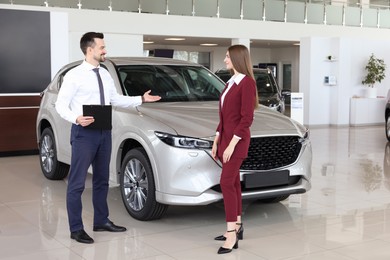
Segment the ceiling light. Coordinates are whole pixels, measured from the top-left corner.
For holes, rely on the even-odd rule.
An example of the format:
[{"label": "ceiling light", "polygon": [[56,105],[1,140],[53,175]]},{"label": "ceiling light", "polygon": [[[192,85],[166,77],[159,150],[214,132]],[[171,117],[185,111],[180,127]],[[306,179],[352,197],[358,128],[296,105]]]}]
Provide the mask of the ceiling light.
[{"label": "ceiling light", "polygon": [[213,43],[203,43],[199,45],[203,46],[216,46],[219,44]]},{"label": "ceiling light", "polygon": [[151,44],[155,42],[152,41],[143,41],[143,44]]},{"label": "ceiling light", "polygon": [[165,38],[165,40],[170,41],[182,41],[186,39],[184,38]]}]

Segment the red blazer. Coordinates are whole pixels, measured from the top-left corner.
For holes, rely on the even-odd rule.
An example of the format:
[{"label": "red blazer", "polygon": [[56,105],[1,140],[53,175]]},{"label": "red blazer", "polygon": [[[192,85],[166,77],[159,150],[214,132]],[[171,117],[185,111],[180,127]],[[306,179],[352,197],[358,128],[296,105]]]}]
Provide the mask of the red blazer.
[{"label": "red blazer", "polygon": [[[241,139],[237,144],[231,158],[245,158],[247,157],[250,141],[250,127],[253,121],[254,115],[254,105],[256,101],[256,83],[251,77],[245,76],[238,85],[234,82],[224,99],[223,107],[221,107],[221,101],[220,99],[219,112],[220,121],[217,130],[220,133],[217,154],[221,161],[223,153],[229,144],[234,135],[240,137]],[[226,86],[222,94],[227,90],[227,83]]]}]

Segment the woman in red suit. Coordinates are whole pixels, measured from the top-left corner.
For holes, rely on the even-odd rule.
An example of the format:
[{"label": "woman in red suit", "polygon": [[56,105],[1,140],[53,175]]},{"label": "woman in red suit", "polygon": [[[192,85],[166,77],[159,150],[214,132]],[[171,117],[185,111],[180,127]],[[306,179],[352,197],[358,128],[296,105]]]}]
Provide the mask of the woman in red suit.
[{"label": "woman in red suit", "polygon": [[224,235],[216,237],[215,240],[221,240],[225,241],[223,246],[219,248],[218,254],[222,254],[231,252],[233,248],[238,248],[238,239],[243,239],[243,228],[241,220],[242,204],[240,178],[240,168],[243,161],[247,156],[250,142],[250,127],[253,121],[254,115],[254,111],[258,106],[258,96],[252,66],[248,49],[243,45],[234,45],[229,47],[224,60],[227,69],[231,71],[232,77],[226,84],[226,86],[220,98],[220,107],[219,111],[220,121],[217,129],[217,133],[213,144],[212,153],[213,159],[222,161],[222,171],[220,181],[220,185],[222,190],[227,224],[227,230]]}]

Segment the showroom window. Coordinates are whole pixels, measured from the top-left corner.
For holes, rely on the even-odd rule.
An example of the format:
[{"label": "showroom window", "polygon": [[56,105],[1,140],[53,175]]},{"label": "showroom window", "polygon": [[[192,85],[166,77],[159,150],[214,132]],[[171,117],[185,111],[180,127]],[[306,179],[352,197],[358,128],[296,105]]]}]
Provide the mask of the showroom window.
[{"label": "showroom window", "polygon": [[197,63],[202,65],[210,69],[210,52],[196,52],[180,51],[176,51],[175,49],[173,56],[174,59],[176,59],[188,61]]}]

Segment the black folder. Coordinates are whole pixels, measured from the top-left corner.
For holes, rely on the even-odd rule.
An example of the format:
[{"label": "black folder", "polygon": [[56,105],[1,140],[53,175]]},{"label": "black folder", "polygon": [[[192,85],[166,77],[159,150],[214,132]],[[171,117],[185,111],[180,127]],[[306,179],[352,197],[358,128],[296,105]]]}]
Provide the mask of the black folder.
[{"label": "black folder", "polygon": [[91,124],[85,127],[91,129],[111,130],[112,128],[112,106],[110,105],[83,105],[83,115],[86,116],[93,116],[95,121]]}]

